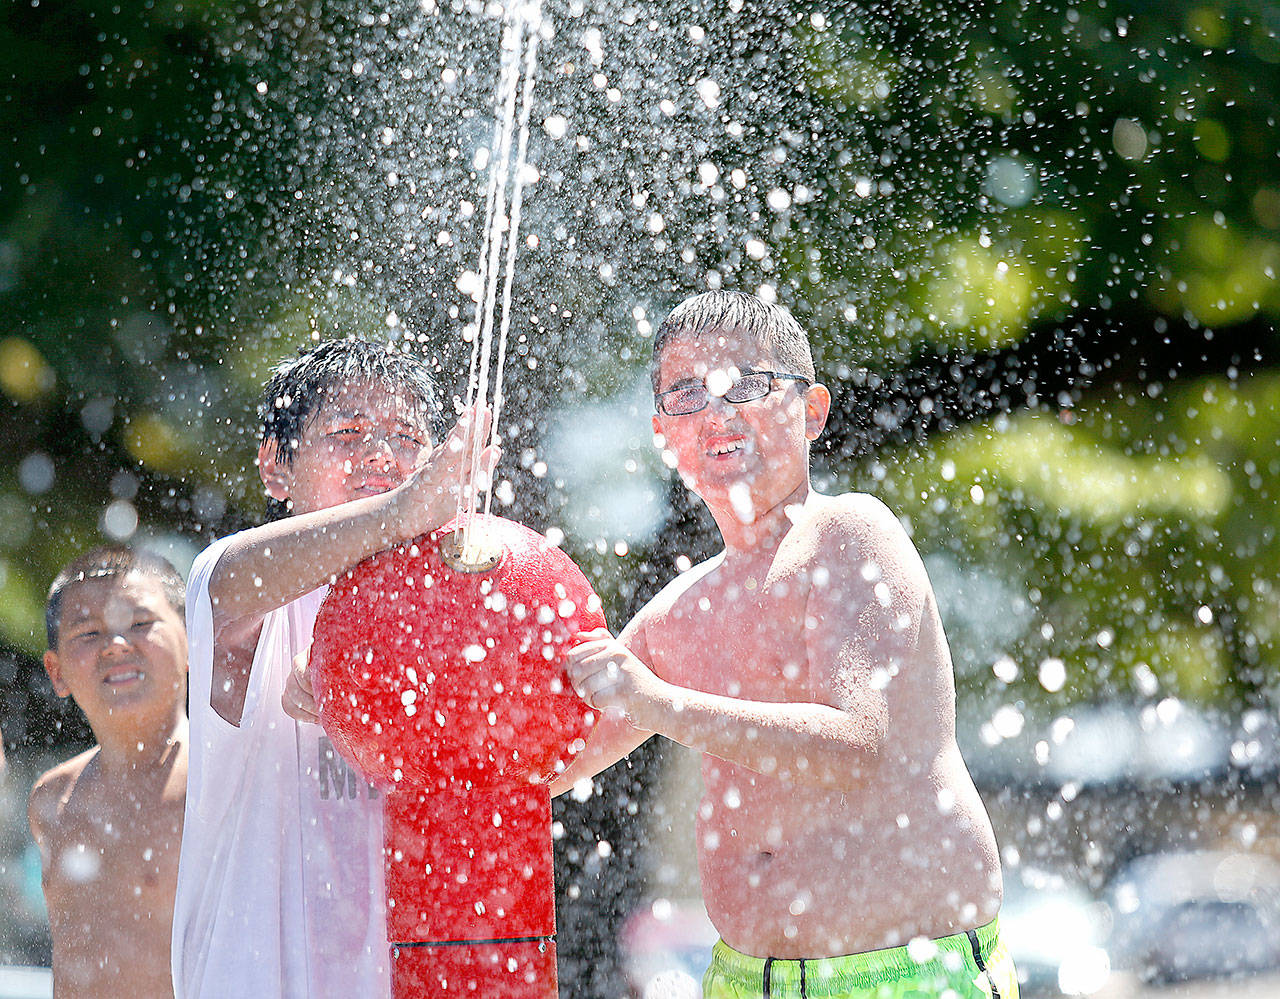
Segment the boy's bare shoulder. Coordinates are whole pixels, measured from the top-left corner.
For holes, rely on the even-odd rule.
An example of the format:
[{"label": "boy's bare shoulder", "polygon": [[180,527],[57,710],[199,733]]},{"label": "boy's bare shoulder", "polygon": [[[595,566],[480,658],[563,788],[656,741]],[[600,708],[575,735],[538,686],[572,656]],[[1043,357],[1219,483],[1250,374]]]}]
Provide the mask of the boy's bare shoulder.
[{"label": "boy's bare shoulder", "polygon": [[56,826],[63,805],[99,751],[96,746],[48,770],[35,783],[28,798],[28,814],[33,833],[38,836]]},{"label": "boy's bare shoulder", "polygon": [[861,547],[867,546],[878,547],[887,543],[902,542],[910,544],[908,535],[901,521],[883,501],[869,494],[851,492],[831,496],[815,494],[805,506],[796,523],[804,528],[804,533],[825,544],[846,544],[852,542]]},{"label": "boy's bare shoulder", "polygon": [[820,496],[806,504],[802,520],[797,519],[795,532],[797,561],[836,574],[845,581],[845,587],[823,587],[833,599],[849,587],[860,588],[863,582],[882,581],[901,593],[924,594],[930,589],[924,564],[905,525],[886,504],[874,496],[863,493],[846,493],[833,496]]}]

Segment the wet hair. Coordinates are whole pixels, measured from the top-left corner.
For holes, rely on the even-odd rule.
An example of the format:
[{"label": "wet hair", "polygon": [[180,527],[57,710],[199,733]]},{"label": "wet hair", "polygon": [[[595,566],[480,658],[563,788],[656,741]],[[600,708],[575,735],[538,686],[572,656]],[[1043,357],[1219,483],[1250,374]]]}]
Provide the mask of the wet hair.
[{"label": "wet hair", "polygon": [[[415,352],[386,343],[377,343],[352,336],[324,341],[311,347],[300,349],[297,357],[282,361],[273,369],[265,387],[259,410],[262,443],[274,442],[277,459],[287,464],[292,462],[299,440],[307,425],[321,410],[328,394],[354,384],[370,384],[407,398],[419,407],[424,428],[430,429],[437,416],[435,390],[427,362]],[[287,503],[271,498],[268,502],[268,517],[273,520],[289,514]]]},{"label": "wet hair", "polygon": [[688,338],[696,341],[713,334],[735,331],[754,339],[770,357],[774,357],[783,371],[802,376],[812,383],[816,376],[808,335],[786,309],[745,293],[733,291],[709,291],[687,299],[674,308],[660,326],[654,338],[651,368],[651,377],[654,394],[659,391],[660,363],[663,350],[675,338]]},{"label": "wet hair", "polygon": [[65,594],[68,587],[90,580],[101,579],[121,579],[135,573],[154,579],[159,583],[166,599],[179,616],[184,616],[186,588],[184,580],[175,567],[164,557],[151,552],[118,545],[106,545],[97,547],[75,558],[60,571],[51,585],[46,602],[45,619],[48,649],[54,650],[58,646],[61,612]]}]

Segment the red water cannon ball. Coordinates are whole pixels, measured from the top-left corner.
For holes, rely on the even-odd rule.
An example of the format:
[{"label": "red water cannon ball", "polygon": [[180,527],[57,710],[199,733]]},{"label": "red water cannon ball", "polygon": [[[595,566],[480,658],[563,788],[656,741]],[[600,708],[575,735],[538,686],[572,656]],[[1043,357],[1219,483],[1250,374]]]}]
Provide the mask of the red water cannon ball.
[{"label": "red water cannon ball", "polygon": [[384,802],[384,855],[393,999],[448,999],[458,995],[502,999],[554,999],[557,993],[549,779],[583,747],[595,715],[577,696],[561,664],[577,632],[605,626],[598,599],[576,564],[543,536],[506,519],[468,514],[465,519],[365,560],[336,580],[321,606],[314,629],[310,666],[323,726],[341,753],[389,791]]},{"label": "red water cannon ball", "polygon": [[517,523],[494,516],[470,514],[434,532],[372,556],[335,580],[316,620],[311,658],[314,685],[323,726],[342,754],[357,764],[369,780],[387,787],[503,786],[547,781],[581,749],[596,715],[574,692],[561,663],[577,632],[605,626],[599,599],[575,562],[541,535]]}]

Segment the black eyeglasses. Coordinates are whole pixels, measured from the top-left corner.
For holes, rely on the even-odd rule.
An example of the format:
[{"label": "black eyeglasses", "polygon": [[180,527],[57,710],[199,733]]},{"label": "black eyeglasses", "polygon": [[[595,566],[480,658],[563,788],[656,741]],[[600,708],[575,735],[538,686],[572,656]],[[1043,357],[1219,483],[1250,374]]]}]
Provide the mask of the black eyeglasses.
[{"label": "black eyeglasses", "polygon": [[[772,390],[774,380],[789,380],[809,384],[811,379],[795,374],[768,371],[752,371],[739,374],[723,393],[714,393],[728,402],[737,405],[765,398]],[[708,405],[712,394],[703,382],[696,382],[655,394],[656,409],[664,415],[673,416],[691,415],[704,409]]]}]

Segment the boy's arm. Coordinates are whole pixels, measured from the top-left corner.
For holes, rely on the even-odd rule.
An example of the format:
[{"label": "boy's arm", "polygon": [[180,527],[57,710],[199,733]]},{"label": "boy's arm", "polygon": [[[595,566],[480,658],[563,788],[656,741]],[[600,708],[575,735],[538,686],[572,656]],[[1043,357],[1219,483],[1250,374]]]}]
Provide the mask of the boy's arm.
[{"label": "boy's arm", "polygon": [[49,831],[56,820],[57,802],[63,782],[58,779],[58,772],[56,768],[37,780],[29,795],[27,812],[28,824],[35,844],[41,857],[43,869],[47,872],[50,856],[48,841]]},{"label": "boy's arm", "polygon": [[851,790],[880,756],[889,718],[886,687],[902,666],[912,661],[928,582],[901,525],[885,510],[893,525],[876,523],[876,538],[838,537],[820,547],[814,564],[826,570],[824,585],[813,584],[805,611],[805,650],[811,683],[824,699],[808,703],[747,700],[710,693],[665,681],[619,642],[602,638],[579,645],[570,653],[570,675],[583,698],[600,710],[622,710],[635,727],[661,733],[684,745],[770,776]]},{"label": "boy's arm", "polygon": [[[605,770],[626,756],[649,738],[654,732],[638,729],[629,723],[625,714],[615,709],[599,710],[596,723],[589,734],[584,750],[576,755],[563,773],[557,776],[551,787],[553,797],[572,789],[578,781],[589,779]],[[632,650],[635,655],[645,661],[649,658],[644,642],[642,628],[637,617],[618,636],[618,643]],[[602,638],[609,635],[606,629],[601,629],[586,635]]]},{"label": "boy's arm", "polygon": [[827,704],[755,701],[715,694],[662,681],[645,664],[615,642],[595,641],[580,646],[575,670],[571,672],[581,696],[600,710],[620,709],[632,725],[660,733],[689,748],[728,760],[766,775],[847,789],[859,783],[863,766],[874,759],[883,727],[870,717],[861,721],[840,708]]},{"label": "boy's arm", "polygon": [[[210,700],[220,716],[237,725],[247,690],[251,651],[263,620],[269,612],[317,588],[369,555],[439,527],[454,516],[464,479],[462,467],[475,434],[485,435],[489,419],[487,412],[479,422],[463,418],[404,483],[388,492],[266,524],[237,535],[220,557],[209,582],[215,652]],[[486,450],[482,465],[491,470],[497,451]]]},{"label": "boy's arm", "polygon": [[653,735],[652,732],[639,730],[632,726],[620,712],[607,711],[601,714],[589,735],[586,746],[573,760],[563,773],[557,776],[550,786],[553,798],[570,790],[580,781],[588,780],[607,769],[622,759]]},{"label": "boy's arm", "polygon": [[463,418],[403,484],[384,493],[278,521],[243,532],[225,550],[212,574],[209,587],[216,635],[232,625],[250,622],[253,628],[271,611],[311,591],[369,555],[439,527],[456,513],[459,488],[463,482],[462,467],[475,432],[484,433],[488,416],[477,426]]}]

